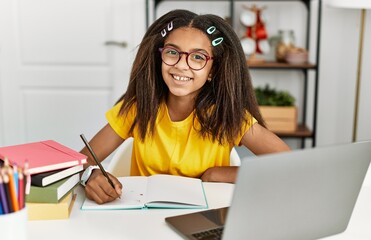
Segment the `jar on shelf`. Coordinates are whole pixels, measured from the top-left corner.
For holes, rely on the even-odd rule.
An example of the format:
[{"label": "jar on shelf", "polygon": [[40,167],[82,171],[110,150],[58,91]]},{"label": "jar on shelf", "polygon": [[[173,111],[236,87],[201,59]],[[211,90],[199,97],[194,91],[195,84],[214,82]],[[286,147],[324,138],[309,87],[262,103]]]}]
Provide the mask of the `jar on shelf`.
[{"label": "jar on shelf", "polygon": [[279,37],[278,42],[276,48],[276,60],[279,62],[285,62],[285,60],[286,54],[289,49],[295,48],[295,38],[294,31],[292,30],[279,30],[278,33],[279,34],[278,39]]}]

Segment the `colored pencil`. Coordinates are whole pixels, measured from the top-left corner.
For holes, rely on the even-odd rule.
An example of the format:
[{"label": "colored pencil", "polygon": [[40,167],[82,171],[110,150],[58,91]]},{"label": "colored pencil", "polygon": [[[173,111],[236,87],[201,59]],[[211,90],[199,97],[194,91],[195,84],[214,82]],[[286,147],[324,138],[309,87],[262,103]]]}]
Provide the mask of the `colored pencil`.
[{"label": "colored pencil", "polygon": [[9,178],[7,173],[5,173],[5,169],[2,169],[3,182],[5,195],[6,196],[6,200],[8,204],[9,213],[14,212],[14,210],[10,194],[9,185]]},{"label": "colored pencil", "polygon": [[[15,181],[14,176],[13,169],[9,167],[8,170],[9,181],[9,185],[10,195],[13,207],[14,212],[18,211],[19,209],[18,201],[17,196],[17,194],[15,186]],[[18,179],[17,180],[18,182]]]},{"label": "colored pencil", "polygon": [[0,194],[1,200],[0,198],[2,205],[3,209],[3,213],[5,214],[9,213],[8,203],[6,197],[4,187],[3,178],[1,173],[0,175]]},{"label": "colored pencil", "polygon": [[4,214],[3,205],[2,207],[2,203],[0,200],[0,215],[3,215]]},{"label": "colored pencil", "polygon": [[13,174],[14,184],[16,196],[17,200],[18,198],[18,169],[17,164],[14,164],[13,167]]},{"label": "colored pencil", "polygon": [[24,177],[25,181],[26,179],[25,186],[25,194],[29,194],[31,186],[31,177],[28,167],[29,169],[29,165],[28,160],[27,158],[24,163],[23,171]]},{"label": "colored pencil", "polygon": [[22,170],[20,170],[18,176],[19,186],[18,191],[18,195],[19,209],[23,209],[24,207],[24,196],[25,192],[24,183],[24,178]]}]

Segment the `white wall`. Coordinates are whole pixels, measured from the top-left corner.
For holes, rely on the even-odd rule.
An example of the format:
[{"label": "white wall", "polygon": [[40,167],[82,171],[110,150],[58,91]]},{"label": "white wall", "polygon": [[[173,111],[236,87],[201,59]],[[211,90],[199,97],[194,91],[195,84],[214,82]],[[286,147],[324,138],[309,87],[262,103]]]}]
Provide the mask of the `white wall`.
[{"label": "white wall", "polygon": [[[360,10],[341,9],[328,7],[325,0],[323,11],[322,32],[321,43],[321,56],[319,94],[318,129],[318,145],[322,145],[351,142],[352,138],[353,118],[358,50],[359,43],[360,17]],[[370,66],[371,56],[371,11],[367,10],[368,18],[366,18],[363,54],[363,64],[359,119],[358,134],[357,140],[362,140],[371,139],[371,110],[370,112],[371,100],[370,92],[371,86],[371,70]]]},{"label": "white wall", "polygon": [[[126,88],[134,55],[145,30],[145,13],[144,0],[34,0],[0,0],[0,146],[18,144],[46,139],[53,139],[75,149],[80,149],[84,146],[79,136],[82,132],[89,140],[106,122],[104,114],[114,103]],[[123,47],[105,44],[108,41],[125,42],[127,46]]]}]

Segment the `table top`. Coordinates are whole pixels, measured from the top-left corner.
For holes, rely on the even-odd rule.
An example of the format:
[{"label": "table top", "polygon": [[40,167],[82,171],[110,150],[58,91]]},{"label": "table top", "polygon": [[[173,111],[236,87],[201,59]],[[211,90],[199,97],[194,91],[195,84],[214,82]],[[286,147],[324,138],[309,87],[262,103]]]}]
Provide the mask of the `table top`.
[{"label": "table top", "polygon": [[[108,239],[112,240],[119,239],[180,239],[182,238],[165,223],[165,217],[200,211],[195,209],[190,210],[178,209],[155,209],[133,210],[110,210],[84,211],[80,210],[83,201],[85,196],[82,187],[76,188],[77,198],[73,207],[70,218],[65,220],[33,221],[28,222],[28,230],[29,240],[48,240],[84,239],[95,240]],[[346,239],[359,240],[367,240],[371,239],[371,186],[364,186],[361,191],[348,227],[344,233],[325,238],[327,240],[342,240]],[[210,209],[229,206],[233,192],[234,184],[218,183],[204,183],[204,187]]]},{"label": "table top", "polygon": [[[80,186],[76,188],[77,197],[75,202],[69,219],[61,220],[37,221],[29,221],[28,226],[29,240],[47,240],[51,239],[55,240],[78,239],[100,240],[105,239],[113,240],[118,239],[183,239],[165,223],[165,217],[200,211],[200,209],[151,209],[129,210],[104,210],[88,211],[80,210],[82,204],[85,197],[84,195],[83,188]],[[204,183],[204,188],[208,201],[209,209],[229,206],[234,188],[234,184],[218,183]]]}]

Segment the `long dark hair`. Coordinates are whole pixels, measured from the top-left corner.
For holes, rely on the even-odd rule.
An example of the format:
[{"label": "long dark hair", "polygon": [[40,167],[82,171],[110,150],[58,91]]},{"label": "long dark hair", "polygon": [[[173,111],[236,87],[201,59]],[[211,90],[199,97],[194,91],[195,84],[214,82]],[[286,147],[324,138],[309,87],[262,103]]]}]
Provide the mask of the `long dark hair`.
[{"label": "long dark hair", "polygon": [[[127,91],[118,101],[124,101],[119,113],[120,116],[126,115],[135,103],[137,109],[135,120],[131,127],[130,132],[137,126],[141,140],[144,140],[147,134],[153,134],[158,111],[161,103],[165,101],[169,91],[163,79],[161,69],[162,60],[158,48],[163,47],[166,37],[172,32],[167,30],[172,21],[172,31],[178,28],[189,27],[200,29],[211,41],[222,37],[223,41],[212,49],[214,59],[211,71],[212,80],[205,83],[195,100],[195,117],[200,123],[199,133],[203,137],[210,137],[213,141],[217,140],[221,144],[229,143],[233,145],[236,137],[241,133],[243,124],[253,119],[246,119],[246,111],[256,118],[261,125],[265,126],[258,107],[244,53],[238,37],[231,26],[221,17],[211,14],[199,15],[186,10],[173,10],[156,20],[149,28],[143,38],[134,61]],[[211,35],[205,32],[213,25],[216,29]],[[167,33],[164,37],[161,33]]]}]

